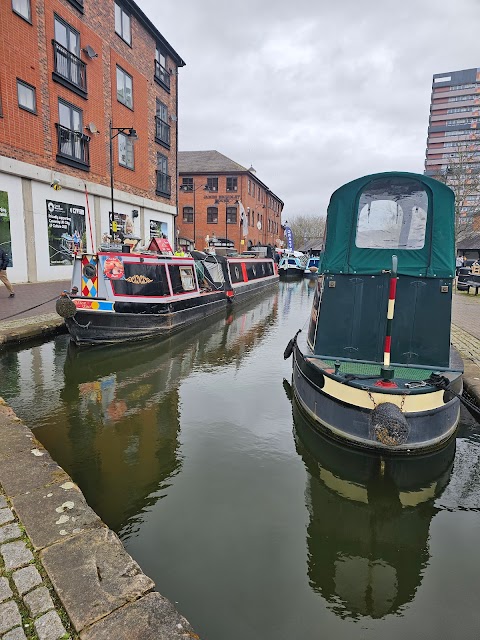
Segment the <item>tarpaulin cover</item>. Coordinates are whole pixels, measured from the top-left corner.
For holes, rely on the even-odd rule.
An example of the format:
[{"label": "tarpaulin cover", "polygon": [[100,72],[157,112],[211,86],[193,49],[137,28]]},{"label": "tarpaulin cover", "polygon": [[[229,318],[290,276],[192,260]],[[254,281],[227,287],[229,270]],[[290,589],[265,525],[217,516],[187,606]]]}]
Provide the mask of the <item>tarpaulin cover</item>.
[{"label": "tarpaulin cover", "polygon": [[455,254],[454,193],[449,187],[427,176],[404,172],[387,172],[366,176],[345,184],[333,193],[328,209],[325,247],[321,268],[322,273],[375,274],[391,268],[393,255],[398,256],[398,274],[425,277],[449,278],[455,275]]}]

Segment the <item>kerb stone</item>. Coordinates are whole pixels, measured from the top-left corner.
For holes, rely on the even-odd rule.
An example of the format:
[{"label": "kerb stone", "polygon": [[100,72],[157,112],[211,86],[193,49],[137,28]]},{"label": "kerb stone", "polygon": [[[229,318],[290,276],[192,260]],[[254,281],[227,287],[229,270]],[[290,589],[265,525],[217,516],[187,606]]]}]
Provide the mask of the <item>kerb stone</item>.
[{"label": "kerb stone", "polygon": [[14,540],[21,537],[22,533],[17,523],[13,523],[0,527],[0,544],[12,540]]},{"label": "kerb stone", "polygon": [[87,504],[83,495],[77,486],[72,481],[68,480],[60,484],[54,484],[36,491],[13,498],[14,508],[26,530],[31,542],[36,550],[49,546],[69,536],[78,534],[87,529],[105,527],[97,515]]},{"label": "kerb stone", "polygon": [[12,591],[9,585],[7,578],[1,576],[0,581],[0,602],[2,602],[6,600],[12,596]]},{"label": "kerb stone", "polygon": [[14,521],[14,516],[12,512],[9,508],[2,508],[4,509],[0,509],[0,525],[1,525]]},{"label": "kerb stone", "polygon": [[62,602],[76,630],[79,631],[127,603],[134,601],[154,588],[154,582],[144,574],[138,565],[125,550],[117,536],[110,530],[104,528],[83,533],[47,548],[40,553],[40,558],[58,595]]},{"label": "kerb stone", "polygon": [[2,637],[2,640],[27,640],[24,632],[22,627],[16,627],[16,628],[12,630]]},{"label": "kerb stone", "polygon": [[129,603],[87,629],[80,634],[81,640],[131,640],[136,637],[145,640],[150,640],[199,639],[186,619],[178,613],[171,603],[156,592],[147,595],[133,603]]}]

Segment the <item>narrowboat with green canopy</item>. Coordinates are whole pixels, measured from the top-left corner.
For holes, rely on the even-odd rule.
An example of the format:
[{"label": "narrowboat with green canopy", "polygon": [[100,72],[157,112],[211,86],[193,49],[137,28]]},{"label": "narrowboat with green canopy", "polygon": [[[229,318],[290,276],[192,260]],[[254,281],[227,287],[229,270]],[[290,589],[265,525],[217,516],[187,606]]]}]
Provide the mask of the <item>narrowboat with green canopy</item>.
[{"label": "narrowboat with green canopy", "polygon": [[455,275],[454,194],[449,187],[427,176],[403,172],[388,172],[365,176],[343,185],[332,195],[328,209],[324,250],[319,270],[323,277],[318,280],[307,333],[298,331],[285,350],[285,358],[293,354],[293,391],[302,411],[318,426],[331,435],[359,446],[384,452],[415,453],[442,446],[454,435],[459,417],[463,362],[450,343],[452,289]]}]

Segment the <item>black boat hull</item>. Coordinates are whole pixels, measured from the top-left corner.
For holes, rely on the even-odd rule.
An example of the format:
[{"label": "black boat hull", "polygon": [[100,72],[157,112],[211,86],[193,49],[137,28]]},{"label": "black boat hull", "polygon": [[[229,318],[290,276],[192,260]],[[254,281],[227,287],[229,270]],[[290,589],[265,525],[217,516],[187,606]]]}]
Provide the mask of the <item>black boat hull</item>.
[{"label": "black boat hull", "polygon": [[345,385],[341,385],[343,398],[325,393],[308,374],[303,355],[296,344],[294,353],[292,385],[295,397],[301,410],[320,431],[336,439],[362,448],[390,454],[415,454],[437,449],[443,446],[455,435],[460,413],[460,401],[455,397],[438,407],[420,411],[403,413],[408,425],[408,437],[406,442],[393,446],[379,442],[372,426],[372,410],[345,401]]},{"label": "black boat hull", "polygon": [[[164,306],[164,313],[152,313],[148,310],[154,306],[150,303],[132,303],[130,312],[128,303],[121,303],[117,306],[128,312],[107,312],[78,309],[73,318],[64,319],[72,340],[78,345],[109,344],[141,340],[156,337],[160,339],[171,335],[191,325],[215,314],[223,312],[233,305],[238,305],[264,293],[278,283],[278,275],[264,280],[259,280],[243,284],[235,288],[232,297],[227,296],[223,291],[207,294],[198,298],[178,301]],[[156,304],[156,311],[160,306]]]}]

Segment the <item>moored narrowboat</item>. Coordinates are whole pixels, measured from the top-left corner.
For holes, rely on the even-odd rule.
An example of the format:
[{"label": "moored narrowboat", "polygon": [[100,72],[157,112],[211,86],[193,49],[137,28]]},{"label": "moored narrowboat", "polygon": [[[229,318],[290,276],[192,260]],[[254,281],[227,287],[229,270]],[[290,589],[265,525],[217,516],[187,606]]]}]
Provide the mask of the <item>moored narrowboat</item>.
[{"label": "moored narrowboat", "polygon": [[455,271],[454,222],[454,194],[448,187],[426,176],[408,173],[389,172],[362,177],[341,187],[332,195],[328,209],[325,248],[321,265],[322,278],[318,280],[307,334],[300,333],[291,340],[285,352],[285,358],[293,353],[293,391],[302,410],[321,431],[357,446],[390,453],[416,453],[442,446],[454,435],[459,417],[463,364],[458,354],[450,345],[452,289]]},{"label": "moored narrowboat", "polygon": [[104,344],[166,336],[229,307],[261,294],[279,282],[273,259],[247,256],[224,257],[194,251],[191,256],[171,256],[151,251],[135,252],[106,250],[93,254],[78,255],[74,262],[71,293],[66,292],[57,302],[57,312],[63,317],[71,337],[76,344]]},{"label": "moored narrowboat", "polygon": [[278,271],[280,278],[285,279],[290,278],[288,279],[302,278],[305,270],[308,258],[307,256],[299,252],[294,251],[288,252],[289,251],[283,253],[278,266]]},{"label": "moored narrowboat", "polygon": [[320,256],[309,256],[306,265],[304,272],[304,277],[311,278],[315,278],[319,275],[320,261]]}]

